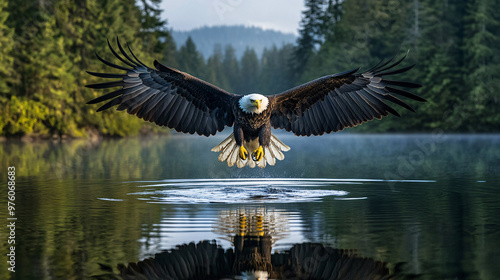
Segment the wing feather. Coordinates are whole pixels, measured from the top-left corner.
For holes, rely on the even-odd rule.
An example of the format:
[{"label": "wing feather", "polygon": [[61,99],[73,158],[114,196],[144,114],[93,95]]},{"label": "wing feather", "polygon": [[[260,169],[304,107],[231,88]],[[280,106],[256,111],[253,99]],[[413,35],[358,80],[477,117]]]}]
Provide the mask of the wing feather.
[{"label": "wing feather", "polygon": [[182,123],[178,124],[182,127],[186,127],[187,129],[187,133],[190,133],[191,130],[190,127],[192,119],[194,118],[195,108],[194,106],[188,106],[186,109],[186,111],[182,117]]},{"label": "wing feather", "polygon": [[127,110],[128,113],[133,115],[137,115],[140,109],[142,109],[143,106],[146,101],[155,96],[151,94],[143,94],[133,101],[136,103],[131,105]]},{"label": "wing feather", "polygon": [[194,123],[195,123],[194,128],[195,126],[195,131],[202,131],[202,123],[203,125],[202,121],[204,116],[204,112],[198,110],[196,120]]},{"label": "wing feather", "polygon": [[382,113],[379,110],[375,103],[372,103],[377,101],[375,100],[373,100],[372,96],[365,90],[362,90],[363,94],[359,96],[362,98],[372,111],[372,115],[374,119],[375,118],[379,119],[382,117]]},{"label": "wing feather", "polygon": [[321,124],[318,120],[315,115],[316,107],[309,110],[305,113],[308,117],[308,123],[314,124],[313,125],[312,134],[317,136],[320,130],[320,127],[319,127]]},{"label": "wing feather", "polygon": [[350,101],[348,97],[348,93],[347,93],[338,97],[342,102],[349,113],[351,117],[350,116],[350,121],[352,125],[353,126],[357,125],[356,120],[360,118],[359,117],[352,103],[350,103]]},{"label": "wing feather", "polygon": [[380,115],[379,118],[381,118],[381,116],[386,116],[388,115],[386,111],[386,110],[390,110],[394,113],[395,112],[397,112],[389,106],[380,99],[378,98],[377,94],[372,91],[368,88],[364,89],[364,91],[367,92],[366,97],[369,98],[374,107],[379,115]]},{"label": "wing feather", "polygon": [[162,101],[162,103],[158,103],[157,106],[157,108],[153,115],[152,120],[156,123],[160,125],[165,125],[163,121],[163,117],[166,112],[165,111],[168,106],[174,97],[174,95],[172,94],[165,94],[165,98]]},{"label": "wing feather", "polygon": [[[121,62],[133,68],[137,66],[137,64],[135,64],[132,60],[132,63],[122,58],[112,47],[108,39],[107,41],[108,47],[109,47],[114,56],[118,58]],[[121,50],[121,45],[120,48]],[[131,61],[130,58],[129,60]],[[117,39],[118,41],[118,38]]]},{"label": "wing feather", "polygon": [[183,100],[181,96],[174,96],[174,100],[170,102],[170,103],[166,110],[164,111],[166,112],[164,121],[166,126],[170,128],[174,128],[174,126],[172,126],[171,122],[181,105]]},{"label": "wing feather", "polygon": [[99,112],[118,105],[117,110],[126,110],[128,113],[161,126],[166,126],[181,132],[208,136],[223,130],[225,126],[232,126],[234,122],[234,116],[232,110],[234,100],[236,96],[204,81],[185,73],[161,64],[156,60],[154,64],[156,69],[148,67],[137,58],[127,44],[128,52],[122,47],[117,37],[116,43],[119,51],[115,51],[108,40],[108,45],[113,55],[122,63],[128,67],[118,65],[104,59],[96,54],[97,58],[106,65],[127,72],[123,74],[116,74],[87,72],[91,75],[103,78],[120,79],[115,81],[86,85],[90,88],[97,89],[119,87],[119,89],[101,96],[89,101],[88,104],[92,104],[109,101],[98,109]]},{"label": "wing feather", "polygon": [[94,104],[99,103],[106,100],[111,99],[118,96],[122,94],[122,89],[119,89],[99,97],[95,99],[88,102],[86,103],[89,104]]},{"label": "wing feather", "polygon": [[324,107],[324,110],[327,114],[328,122],[330,123],[329,130],[334,131],[338,131],[337,127],[339,126],[339,119],[336,113],[330,98],[330,96],[325,97],[325,102],[321,102],[320,104]]},{"label": "wing feather", "polygon": [[102,62],[107,65],[114,68],[127,71],[134,71],[132,70],[134,69],[121,66],[115,64],[105,60],[102,58],[96,53],[95,52],[96,57]]},{"label": "wing feather", "polygon": [[97,72],[85,71],[89,74],[97,77],[106,78],[122,78],[123,76],[123,74],[119,74],[105,73],[99,73]]},{"label": "wing feather", "polygon": [[[382,72],[387,70],[393,68],[398,65],[402,62],[403,62],[406,57],[408,56],[409,52],[409,50],[401,59],[397,61],[392,64],[388,65],[390,63],[397,57],[397,54],[394,55],[388,62],[385,66],[385,68],[383,67],[379,67],[376,71],[378,72]],[[373,72],[375,72],[374,71],[370,71]]]},{"label": "wing feather", "polygon": [[112,87],[122,86],[124,85],[123,81],[113,81],[111,82],[107,82],[95,84],[87,85],[87,87],[97,89],[107,88]]},{"label": "wing feather", "polygon": [[142,94],[149,89],[149,88],[141,86],[139,83],[138,85],[134,87],[135,90],[127,94],[123,94],[121,99],[121,103],[120,106],[124,106],[127,110],[129,106],[133,106],[136,105],[129,101],[135,99],[136,97]]},{"label": "wing feather", "polygon": [[363,115],[357,103],[351,96],[351,94],[354,92],[350,92],[343,95],[342,96],[344,100],[345,103],[348,107],[352,113],[354,117],[354,120],[359,120],[363,121],[364,119]]},{"label": "wing feather", "polygon": [[[128,44],[127,43],[127,47],[130,53],[134,58],[136,62],[145,67],[147,67],[147,65],[146,65],[137,58],[133,52]],[[126,53],[124,50],[123,53]],[[117,39],[118,41],[118,38]]]},{"label": "wing feather", "polygon": [[173,128],[179,127],[178,126],[184,116],[184,114],[188,105],[189,102],[186,99],[180,98],[180,103],[175,113],[173,114],[172,119],[170,122],[170,126]]},{"label": "wing feather", "polygon": [[403,87],[413,88],[417,88],[421,87],[421,85],[416,83],[401,81],[388,80],[384,80],[386,84],[391,85]]},{"label": "wing feather", "polygon": [[99,112],[107,109],[116,105],[120,104],[120,102],[119,98],[115,98],[117,99],[114,99],[106,103],[97,109],[96,112]]},{"label": "wing feather", "polygon": [[358,105],[360,109],[360,111],[363,117],[363,121],[365,122],[370,120],[373,119],[373,111],[369,104],[368,104],[361,98],[360,93],[361,95],[360,91],[356,91],[351,94],[351,97],[355,100]]},{"label": "wing feather", "polygon": [[320,119],[325,120],[323,123],[323,132],[325,132],[329,130],[332,126],[331,120],[332,118],[330,114],[326,108],[326,99],[325,102],[322,102],[318,103],[318,110],[319,114],[318,114]]},{"label": "wing feather", "polygon": [[328,104],[329,104],[331,112],[336,115],[337,125],[334,131],[342,130],[341,129],[342,126],[343,128],[343,116],[340,112],[338,107],[337,106],[333,96],[329,95],[327,95],[326,99],[329,100]]},{"label": "wing feather", "polygon": [[407,91],[400,89],[388,86],[385,88],[390,91],[389,92],[393,93],[410,98],[416,100],[423,102],[427,101],[426,100]]},{"label": "wing feather", "polygon": [[344,126],[348,127],[352,127],[351,118],[344,105],[339,99],[338,97],[335,97],[334,100],[335,103],[340,110],[339,111],[339,112],[343,118],[344,124]]},{"label": "wing feather", "polygon": [[417,88],[422,86],[412,82],[384,79],[385,76],[400,74],[412,69],[414,65],[396,69],[395,67],[401,64],[407,56],[407,54],[395,61],[396,55],[386,61],[382,61],[368,71],[361,73],[356,73],[358,69],[319,78],[310,82],[275,95],[269,97],[274,103],[271,119],[271,125],[275,128],[281,128],[301,136],[319,135],[341,130],[347,127],[352,127],[375,118],[379,119],[391,113],[399,117],[399,113],[386,102],[398,105],[409,110],[414,111],[412,107],[392,94],[400,95],[416,101],[425,101],[425,99],[398,87],[409,88]]},{"label": "wing feather", "polygon": [[165,97],[164,95],[158,94],[159,91],[155,89],[149,88],[146,92],[146,93],[151,95],[151,100],[143,105],[140,110],[136,113],[137,117],[141,118],[147,121],[149,121],[149,112],[154,108],[155,108],[158,103],[161,99]]},{"label": "wing feather", "polygon": [[136,114],[138,109],[142,106],[144,102],[148,100],[152,96],[149,94],[145,94],[143,93],[149,89],[146,88],[142,89],[137,92],[137,96],[130,99],[126,101],[122,101],[122,104],[119,106],[125,105],[125,109],[127,109],[127,113],[135,115]]}]

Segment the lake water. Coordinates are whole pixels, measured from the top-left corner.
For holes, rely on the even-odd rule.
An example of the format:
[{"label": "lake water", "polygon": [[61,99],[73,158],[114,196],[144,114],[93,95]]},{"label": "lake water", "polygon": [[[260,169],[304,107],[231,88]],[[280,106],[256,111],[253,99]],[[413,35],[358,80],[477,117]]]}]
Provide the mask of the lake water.
[{"label": "lake water", "polygon": [[[421,279],[500,279],[500,135],[448,135],[439,133],[422,135],[363,135],[340,133],[319,137],[301,138],[278,133],[279,138],[291,147],[284,160],[263,169],[238,169],[217,161],[217,154],[210,151],[225,135],[208,138],[179,135],[107,140],[97,143],[79,140],[60,143],[47,141],[29,143],[1,142],[0,167],[3,174],[7,174],[8,166],[14,166],[16,174],[15,213],[15,273],[10,272],[6,256],[9,252],[8,233],[4,224],[1,231],[2,257],[0,268],[0,279],[83,279],[100,273],[99,262],[114,267],[120,263],[135,262],[185,243],[214,240],[225,249],[232,247],[237,234],[248,230],[271,236],[273,249],[282,252],[299,243],[316,242],[335,248],[356,250],[358,255],[393,264],[402,263],[408,272],[421,275]],[[7,190],[4,186],[0,201],[0,217],[8,226]],[[7,186],[7,178],[3,175],[2,184]]]}]

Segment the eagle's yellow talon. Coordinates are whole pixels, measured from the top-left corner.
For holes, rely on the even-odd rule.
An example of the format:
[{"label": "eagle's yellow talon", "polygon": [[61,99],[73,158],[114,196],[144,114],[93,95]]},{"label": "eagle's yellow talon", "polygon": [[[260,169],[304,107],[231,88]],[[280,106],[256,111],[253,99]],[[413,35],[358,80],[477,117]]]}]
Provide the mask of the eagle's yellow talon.
[{"label": "eagle's yellow talon", "polygon": [[252,157],[254,161],[259,161],[263,158],[264,152],[262,146],[259,146],[259,148],[255,150],[252,154]]},{"label": "eagle's yellow talon", "polygon": [[245,149],[243,145],[241,147],[240,145],[239,153],[239,157],[244,160],[245,160],[248,154],[247,150]]}]

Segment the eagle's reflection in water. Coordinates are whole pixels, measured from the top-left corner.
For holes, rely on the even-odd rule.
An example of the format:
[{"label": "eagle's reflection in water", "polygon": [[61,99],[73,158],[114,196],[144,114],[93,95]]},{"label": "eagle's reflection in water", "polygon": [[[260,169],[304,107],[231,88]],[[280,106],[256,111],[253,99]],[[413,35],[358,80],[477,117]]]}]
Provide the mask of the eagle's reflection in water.
[{"label": "eagle's reflection in water", "polygon": [[272,213],[257,209],[239,209],[232,212],[221,212],[219,223],[214,226],[214,231],[225,234],[231,240],[234,247],[226,250],[217,245],[216,241],[208,241],[179,245],[175,248],[155,255],[155,257],[126,265],[118,265],[119,275],[112,273],[110,267],[102,266],[110,272],[104,275],[95,276],[96,279],[170,279],[316,279],[413,279],[417,276],[400,273],[401,266],[396,266],[391,272],[386,262],[358,256],[354,250],[335,249],[318,243],[307,243],[295,244],[288,251],[271,253],[273,243],[276,241],[275,237],[286,230],[286,223],[282,223],[278,217]]}]

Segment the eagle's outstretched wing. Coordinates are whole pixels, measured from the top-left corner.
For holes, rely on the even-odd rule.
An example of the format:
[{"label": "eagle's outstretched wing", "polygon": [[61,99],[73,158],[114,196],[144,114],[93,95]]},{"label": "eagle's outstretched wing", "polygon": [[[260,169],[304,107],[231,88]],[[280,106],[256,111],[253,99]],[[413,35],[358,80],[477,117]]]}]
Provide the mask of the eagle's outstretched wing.
[{"label": "eagle's outstretched wing", "polygon": [[426,100],[398,87],[416,88],[422,86],[416,83],[388,80],[383,76],[402,73],[411,69],[414,65],[394,70],[393,68],[402,62],[406,56],[393,63],[395,57],[363,73],[356,75],[357,69],[320,78],[270,97],[275,102],[271,118],[271,123],[274,128],[281,128],[301,136],[320,135],[341,130],[347,127],[352,127],[375,118],[379,119],[383,116],[387,116],[389,112],[395,115],[400,115],[384,101],[390,101],[412,111],[414,111],[409,105],[397,98],[393,94],[404,96],[417,101],[424,101]]},{"label": "eagle's outstretched wing", "polygon": [[185,73],[163,65],[157,61],[154,62],[156,69],[150,68],[137,59],[129,47],[130,53],[134,59],[129,56],[117,39],[117,43],[122,56],[115,51],[108,42],[109,48],[118,59],[129,67],[120,66],[107,61],[96,55],[103,63],[114,68],[126,71],[126,74],[115,74],[87,72],[92,75],[104,78],[115,78],[120,80],[96,84],[87,85],[87,87],[99,89],[103,88],[120,87],[119,89],[89,101],[88,104],[92,104],[110,100],[97,110],[101,111],[107,109],[118,104],[117,110],[127,110],[127,112],[147,121],[153,122],[161,126],[166,126],[180,132],[209,136],[223,130],[225,126],[232,126],[234,122],[234,116],[232,112],[232,100],[234,95],[204,81]]}]

